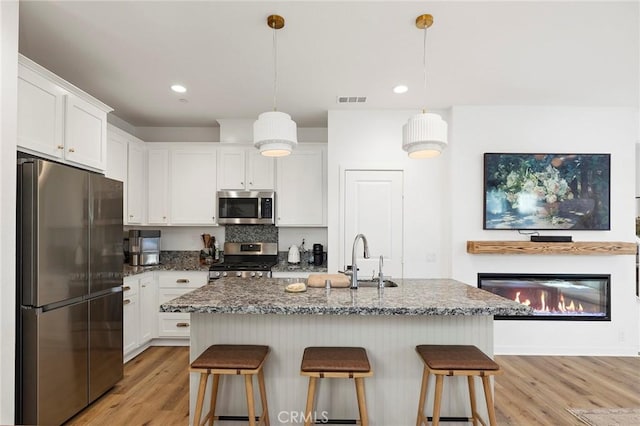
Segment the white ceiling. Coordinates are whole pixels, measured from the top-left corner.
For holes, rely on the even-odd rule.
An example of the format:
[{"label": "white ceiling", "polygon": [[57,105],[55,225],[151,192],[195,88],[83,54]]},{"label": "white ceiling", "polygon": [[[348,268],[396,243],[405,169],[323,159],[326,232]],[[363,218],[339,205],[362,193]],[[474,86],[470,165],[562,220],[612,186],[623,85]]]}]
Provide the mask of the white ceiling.
[{"label": "white ceiling", "polygon": [[[329,109],[393,109],[448,108],[454,105],[549,105],[638,107],[640,94],[639,75],[639,10],[637,1],[522,2],[396,1],[195,1],[128,1],[124,2],[70,1],[20,1],[20,52],[113,107],[116,115],[135,126],[216,126],[217,118],[253,118],[272,107],[273,88],[272,30],[266,26],[266,17],[275,12],[285,17],[286,27],[278,32],[278,109],[290,114],[300,127],[325,127]],[[414,19],[423,12],[433,14],[435,23],[428,31],[427,52],[428,85],[426,95],[423,86],[422,61],[423,33],[414,26]],[[336,96],[367,96],[365,104],[337,105]],[[183,96],[171,92],[168,87],[179,81],[189,89]],[[393,94],[391,88],[400,82],[408,85],[411,91],[402,95]]]}]

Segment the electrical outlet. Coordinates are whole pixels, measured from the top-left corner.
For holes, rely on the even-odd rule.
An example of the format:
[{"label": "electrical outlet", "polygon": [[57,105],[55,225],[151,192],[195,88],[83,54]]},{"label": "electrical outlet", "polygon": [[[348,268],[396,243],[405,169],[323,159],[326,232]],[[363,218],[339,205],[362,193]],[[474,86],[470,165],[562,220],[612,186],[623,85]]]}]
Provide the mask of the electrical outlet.
[{"label": "electrical outlet", "polygon": [[426,253],[425,259],[427,263],[432,263],[436,262],[436,254],[434,253]]}]

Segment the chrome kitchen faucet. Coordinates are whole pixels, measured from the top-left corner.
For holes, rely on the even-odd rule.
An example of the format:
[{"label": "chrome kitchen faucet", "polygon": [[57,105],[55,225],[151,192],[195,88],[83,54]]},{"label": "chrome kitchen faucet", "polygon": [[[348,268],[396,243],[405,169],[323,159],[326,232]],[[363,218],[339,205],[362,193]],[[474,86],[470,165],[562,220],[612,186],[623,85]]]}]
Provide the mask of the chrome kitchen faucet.
[{"label": "chrome kitchen faucet", "polygon": [[369,258],[368,242],[364,234],[358,234],[355,238],[353,243],[352,254],[352,259],[351,282],[350,289],[358,289],[358,278],[357,274],[358,269],[357,266],[356,251],[358,240],[362,239],[364,247],[364,258]]}]

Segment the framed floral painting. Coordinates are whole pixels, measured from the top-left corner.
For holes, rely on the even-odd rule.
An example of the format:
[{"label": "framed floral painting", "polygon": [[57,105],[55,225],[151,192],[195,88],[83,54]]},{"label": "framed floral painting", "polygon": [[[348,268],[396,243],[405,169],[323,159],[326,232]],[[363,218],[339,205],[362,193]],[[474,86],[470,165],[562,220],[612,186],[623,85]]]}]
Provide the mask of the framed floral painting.
[{"label": "framed floral painting", "polygon": [[610,230],[610,154],[529,154],[507,153],[484,153],[484,229],[543,230]]}]

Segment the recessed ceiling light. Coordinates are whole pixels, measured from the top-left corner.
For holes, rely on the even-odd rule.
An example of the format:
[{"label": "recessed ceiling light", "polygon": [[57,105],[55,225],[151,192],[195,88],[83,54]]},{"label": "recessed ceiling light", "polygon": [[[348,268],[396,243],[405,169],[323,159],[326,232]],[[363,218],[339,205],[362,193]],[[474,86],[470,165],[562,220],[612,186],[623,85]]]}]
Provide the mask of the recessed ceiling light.
[{"label": "recessed ceiling light", "polygon": [[393,92],[397,94],[400,94],[405,93],[408,91],[408,87],[405,85],[398,85],[393,88]]},{"label": "recessed ceiling light", "polygon": [[185,93],[187,90],[184,86],[177,84],[171,86],[171,90],[178,93]]}]

